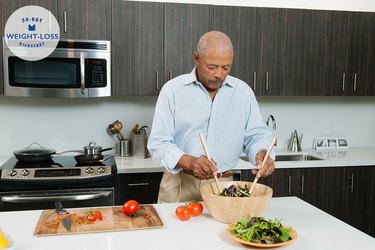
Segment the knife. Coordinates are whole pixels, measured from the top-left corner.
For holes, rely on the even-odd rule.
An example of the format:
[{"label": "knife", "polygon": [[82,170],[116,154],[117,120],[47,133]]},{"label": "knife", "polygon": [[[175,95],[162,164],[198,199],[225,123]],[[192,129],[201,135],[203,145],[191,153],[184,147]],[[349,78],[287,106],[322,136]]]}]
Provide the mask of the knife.
[{"label": "knife", "polygon": [[61,219],[61,222],[66,230],[70,231],[72,222],[71,219],[69,212],[68,212],[65,210],[64,210],[61,202],[55,202],[55,208],[59,218]]}]

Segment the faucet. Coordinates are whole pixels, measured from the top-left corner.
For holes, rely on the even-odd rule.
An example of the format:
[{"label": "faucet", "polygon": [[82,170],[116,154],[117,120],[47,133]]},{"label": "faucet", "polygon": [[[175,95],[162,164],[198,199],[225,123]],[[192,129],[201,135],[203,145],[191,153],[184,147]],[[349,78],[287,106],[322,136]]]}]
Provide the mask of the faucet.
[{"label": "faucet", "polygon": [[289,148],[292,152],[297,152],[302,151],[301,146],[302,136],[302,134],[299,138],[297,132],[295,129],[293,133],[292,134],[292,138],[291,136]]},{"label": "faucet", "polygon": [[[276,130],[276,121],[273,115],[269,115],[267,118],[266,123],[267,127],[269,127],[270,119],[272,122],[272,129],[275,130]],[[274,145],[276,146],[277,144],[277,138]]]}]

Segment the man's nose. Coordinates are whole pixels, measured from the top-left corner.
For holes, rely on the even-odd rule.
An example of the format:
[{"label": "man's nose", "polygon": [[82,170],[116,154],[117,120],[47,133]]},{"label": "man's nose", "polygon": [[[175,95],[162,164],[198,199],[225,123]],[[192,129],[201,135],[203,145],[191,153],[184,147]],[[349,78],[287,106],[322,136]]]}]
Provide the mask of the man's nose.
[{"label": "man's nose", "polygon": [[221,79],[224,73],[222,68],[219,67],[215,69],[214,74],[215,78],[220,78]]}]

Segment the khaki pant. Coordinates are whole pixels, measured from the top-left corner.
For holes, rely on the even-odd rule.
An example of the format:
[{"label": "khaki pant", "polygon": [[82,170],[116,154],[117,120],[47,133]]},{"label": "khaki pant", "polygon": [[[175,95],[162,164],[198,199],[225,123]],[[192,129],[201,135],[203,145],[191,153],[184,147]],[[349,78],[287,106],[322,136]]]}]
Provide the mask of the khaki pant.
[{"label": "khaki pant", "polygon": [[[200,193],[200,185],[209,182],[213,182],[213,179],[207,180],[200,180],[191,175],[182,172],[175,174],[165,171],[163,177],[161,181],[159,190],[158,203],[169,203],[182,202],[194,200],[202,200]],[[220,181],[232,181],[234,177],[230,176],[231,177],[223,177],[218,180]]]}]

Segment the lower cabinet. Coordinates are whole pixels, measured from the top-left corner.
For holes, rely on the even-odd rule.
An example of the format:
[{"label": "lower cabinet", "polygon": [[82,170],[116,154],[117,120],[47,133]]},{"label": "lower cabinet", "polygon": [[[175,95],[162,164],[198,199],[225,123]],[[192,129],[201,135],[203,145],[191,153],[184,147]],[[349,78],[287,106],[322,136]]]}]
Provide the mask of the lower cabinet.
[{"label": "lower cabinet", "polygon": [[[336,167],[304,168],[276,169],[271,176],[259,179],[259,182],[271,187],[274,190],[273,197],[296,196],[330,214],[345,222],[370,235],[375,237],[375,203],[373,194],[375,191],[375,166],[369,166],[363,167],[359,166],[357,167]],[[254,177],[249,169],[242,172],[242,180],[247,181],[252,181]]]},{"label": "lower cabinet", "polygon": [[122,205],[126,201],[132,199],[137,201],[142,204],[148,204],[157,203],[159,189],[160,183],[163,173],[159,172],[156,173],[141,173],[121,174],[117,174],[115,178],[115,205]]}]

